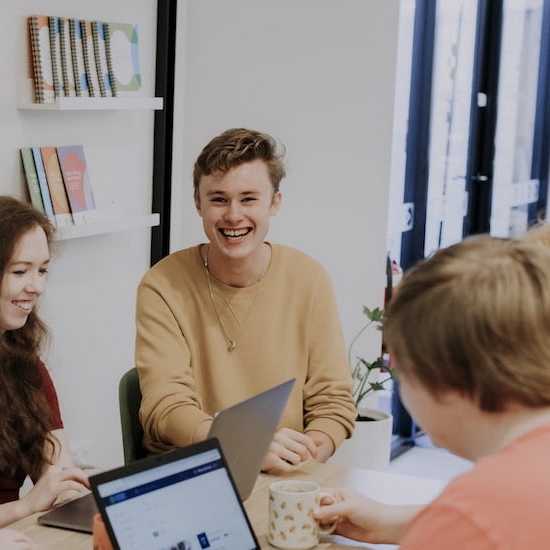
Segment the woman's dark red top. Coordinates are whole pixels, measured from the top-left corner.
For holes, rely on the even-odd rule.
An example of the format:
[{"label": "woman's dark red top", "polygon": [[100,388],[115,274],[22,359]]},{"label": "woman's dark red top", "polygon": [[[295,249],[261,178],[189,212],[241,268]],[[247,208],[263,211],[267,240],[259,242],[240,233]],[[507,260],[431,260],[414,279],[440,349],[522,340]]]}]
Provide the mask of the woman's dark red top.
[{"label": "woman's dark red top", "polygon": [[[56,391],[47,369],[43,363],[39,362],[37,366],[41,378],[42,384],[41,389],[45,396],[50,408],[50,430],[55,430],[63,427]],[[0,504],[13,501],[19,499],[19,491],[26,477],[27,473],[20,468],[15,476],[10,478],[0,475]]]}]

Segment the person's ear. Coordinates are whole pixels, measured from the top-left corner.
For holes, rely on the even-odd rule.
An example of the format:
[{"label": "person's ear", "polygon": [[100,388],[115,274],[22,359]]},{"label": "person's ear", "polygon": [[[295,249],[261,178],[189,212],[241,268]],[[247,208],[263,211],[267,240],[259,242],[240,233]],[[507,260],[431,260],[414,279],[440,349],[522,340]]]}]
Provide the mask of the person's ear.
[{"label": "person's ear", "polygon": [[270,214],[273,216],[277,214],[281,206],[282,200],[282,195],[280,191],[278,191],[273,194],[271,206],[270,210]]},{"label": "person's ear", "polygon": [[200,197],[197,192],[194,198],[194,200],[197,212],[200,217],[202,217],[201,207],[200,202]]}]

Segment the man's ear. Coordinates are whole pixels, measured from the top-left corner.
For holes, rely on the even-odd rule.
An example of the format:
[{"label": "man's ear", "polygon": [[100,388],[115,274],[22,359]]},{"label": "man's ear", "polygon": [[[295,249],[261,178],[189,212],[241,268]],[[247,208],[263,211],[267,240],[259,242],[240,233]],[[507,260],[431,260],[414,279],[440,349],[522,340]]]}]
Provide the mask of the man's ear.
[{"label": "man's ear", "polygon": [[202,217],[201,207],[200,202],[200,198],[198,194],[196,196],[195,194],[194,200],[197,212],[200,217]]},{"label": "man's ear", "polygon": [[272,202],[271,206],[270,213],[273,216],[277,214],[281,206],[282,200],[282,195],[280,191],[274,193],[272,198]]}]

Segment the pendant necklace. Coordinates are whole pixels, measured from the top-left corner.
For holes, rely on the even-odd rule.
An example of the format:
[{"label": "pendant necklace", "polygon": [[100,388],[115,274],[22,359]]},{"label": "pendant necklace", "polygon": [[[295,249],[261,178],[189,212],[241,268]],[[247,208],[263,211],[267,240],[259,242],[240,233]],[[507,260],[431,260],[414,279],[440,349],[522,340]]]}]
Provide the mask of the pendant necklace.
[{"label": "pendant necklace", "polygon": [[[210,298],[217,320],[226,343],[228,352],[231,352],[235,350],[237,346],[236,340],[230,337],[216,305],[214,295],[210,273],[208,265],[208,247],[207,249],[204,258],[200,257],[203,259],[203,264],[206,274],[208,289]],[[222,298],[233,316],[239,325],[242,325],[249,317],[255,302],[259,290],[259,286],[251,302],[249,313],[244,321],[241,323],[231,306],[222,295]],[[258,284],[263,278],[265,274],[264,272],[256,284]]]}]

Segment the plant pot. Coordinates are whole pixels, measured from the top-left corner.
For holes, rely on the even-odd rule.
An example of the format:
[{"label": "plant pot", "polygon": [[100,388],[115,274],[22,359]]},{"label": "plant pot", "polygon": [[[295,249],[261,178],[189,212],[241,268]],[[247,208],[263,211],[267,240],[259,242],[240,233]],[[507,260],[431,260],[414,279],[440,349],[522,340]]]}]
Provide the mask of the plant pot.
[{"label": "plant pot", "polygon": [[390,414],[374,409],[359,407],[358,414],[354,432],[351,438],[344,441],[331,459],[332,463],[338,464],[350,467],[357,467],[375,470],[384,470],[389,466],[393,418]]}]

